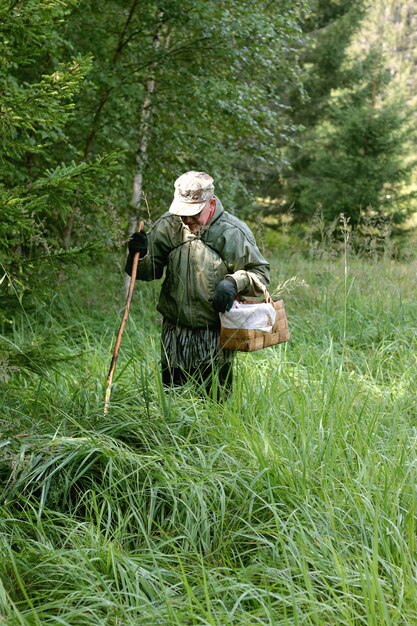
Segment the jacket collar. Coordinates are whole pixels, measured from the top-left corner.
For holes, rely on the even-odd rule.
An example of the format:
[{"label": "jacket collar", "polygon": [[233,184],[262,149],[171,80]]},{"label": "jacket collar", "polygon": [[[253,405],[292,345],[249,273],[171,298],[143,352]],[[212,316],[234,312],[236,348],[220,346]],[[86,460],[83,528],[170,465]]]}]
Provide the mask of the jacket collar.
[{"label": "jacket collar", "polygon": [[208,229],[224,212],[224,208],[221,202],[217,196],[215,196],[216,200],[216,208],[214,213],[207,225]]},{"label": "jacket collar", "polygon": [[221,216],[224,212],[224,208],[220,200],[216,196],[216,208],[214,213],[209,222],[200,228],[196,234],[196,238],[204,238],[205,234],[209,231],[212,226]]}]

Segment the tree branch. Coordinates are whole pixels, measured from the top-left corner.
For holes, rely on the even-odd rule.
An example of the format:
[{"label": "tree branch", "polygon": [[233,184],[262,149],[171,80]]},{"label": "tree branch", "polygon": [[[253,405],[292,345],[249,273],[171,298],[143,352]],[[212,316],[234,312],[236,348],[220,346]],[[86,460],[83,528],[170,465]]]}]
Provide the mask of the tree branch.
[{"label": "tree branch", "polygon": [[20,2],[20,0],[15,0],[15,2],[10,6],[8,10],[9,12],[13,11],[13,10]]},{"label": "tree branch", "polygon": [[[97,133],[97,127],[99,119],[111,92],[111,90],[107,85],[103,90],[100,97],[99,102],[94,115],[91,129],[87,137],[83,153],[83,160],[87,160],[88,156]],[[129,13],[121,33],[120,34],[117,45],[114,52],[110,66],[114,68],[118,62],[123,48],[125,36],[138,4],[138,0],[133,0]]]}]

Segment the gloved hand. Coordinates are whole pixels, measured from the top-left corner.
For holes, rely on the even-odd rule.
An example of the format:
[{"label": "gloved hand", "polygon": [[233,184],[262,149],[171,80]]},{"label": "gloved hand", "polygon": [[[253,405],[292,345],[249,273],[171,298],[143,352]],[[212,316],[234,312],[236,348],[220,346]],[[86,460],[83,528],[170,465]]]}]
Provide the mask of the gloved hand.
[{"label": "gloved hand", "polygon": [[214,296],[213,301],[213,306],[214,310],[220,313],[223,313],[231,309],[236,296],[238,292],[237,287],[235,281],[231,278],[225,278],[217,285]]},{"label": "gloved hand", "polygon": [[148,245],[147,234],[143,231],[135,232],[128,241],[128,246],[129,252],[132,256],[139,251],[141,257],[144,257],[147,253],[148,249]]}]

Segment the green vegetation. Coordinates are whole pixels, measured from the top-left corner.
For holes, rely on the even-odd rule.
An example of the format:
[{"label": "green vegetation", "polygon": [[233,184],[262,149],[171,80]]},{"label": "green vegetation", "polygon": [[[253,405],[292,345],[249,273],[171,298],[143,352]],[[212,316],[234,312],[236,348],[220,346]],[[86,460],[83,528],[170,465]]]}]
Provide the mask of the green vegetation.
[{"label": "green vegetation", "polygon": [[[299,101],[300,91],[294,93],[291,100],[294,122],[301,126],[297,144],[288,149],[288,164],[274,189],[284,209],[291,209],[296,219],[309,220],[315,211],[319,210],[328,223],[342,214],[349,216],[352,228],[363,227],[369,218],[382,217],[401,224],[415,209],[409,182],[414,163],[406,161],[414,153],[407,145],[415,130],[415,119],[411,108],[407,107],[405,93],[392,78],[393,72],[388,69],[388,50],[383,51],[380,39],[364,44],[357,32],[368,25],[370,6],[361,0],[346,0],[339,2],[311,2],[311,15],[303,24],[306,33],[306,41],[302,52],[304,101]],[[384,28],[386,20],[379,16],[379,27]],[[390,20],[399,21],[393,15]]]},{"label": "green vegetation", "polygon": [[[287,255],[273,260],[273,286],[294,273],[308,282],[309,288],[297,288],[285,297],[293,338],[290,344],[238,357],[234,393],[223,406],[198,396],[192,388],[165,393],[158,382],[158,322],[154,308],[158,285],[138,285],[116,375],[109,416],[103,417],[104,383],[121,306],[118,266],[107,263],[107,283],[102,282],[103,267],[74,275],[62,283],[54,299],[27,315],[24,310],[15,318],[13,333],[0,337],[7,356],[1,362],[1,475],[4,488],[0,513],[0,615],[8,626],[27,624],[262,624],[404,625],[417,622],[415,587],[416,497],[415,447],[417,315],[415,262],[394,262],[390,258],[360,259],[347,254],[336,260],[323,249],[320,260]],[[39,339],[48,336],[53,350]]]},{"label": "green vegetation", "polygon": [[[173,182],[181,172],[194,168],[212,173],[220,199],[244,218],[257,216],[266,196],[274,218],[290,215],[300,223],[310,222],[318,211],[329,224],[343,212],[353,228],[364,222],[364,217],[390,219],[392,224],[401,222],[416,208],[406,185],[413,162],[415,122],[400,97],[411,103],[409,85],[394,81],[388,93],[386,76],[393,73],[395,37],[379,47],[374,35],[379,26],[398,22],[398,6],[391,2],[388,14],[376,9],[370,12],[364,0],[307,0],[298,3],[282,2],[279,9],[266,0],[242,0],[225,3],[170,0],[166,3],[109,0],[104,8],[95,0],[0,0],[0,30],[4,44],[0,58],[0,213],[0,320],[8,324],[20,305],[29,308],[55,291],[54,276],[70,264],[81,266],[98,250],[120,249],[140,217],[152,221],[164,212],[171,198]],[[371,33],[367,47],[359,42],[368,29]],[[408,27],[399,30],[411,46]]]},{"label": "green vegetation", "polygon": [[[147,0],[0,0],[0,171],[0,622],[8,626],[182,624],[403,626],[417,624],[416,577],[416,265],[411,232],[391,232],[415,207],[408,176],[415,158],[415,0],[403,7],[401,1],[313,0],[273,3],[266,0]],[[272,287],[283,282],[294,287],[285,297],[293,339],[291,344],[237,357],[234,392],[221,406],[190,388],[166,391],[161,387],[158,371],[160,321],[155,311],[158,284],[138,285],[119,360],[108,416],[103,416],[105,379],[123,306],[121,250],[140,216],[148,224],[168,208],[176,176],[189,169],[208,170],[226,207],[249,221],[273,268]]]}]

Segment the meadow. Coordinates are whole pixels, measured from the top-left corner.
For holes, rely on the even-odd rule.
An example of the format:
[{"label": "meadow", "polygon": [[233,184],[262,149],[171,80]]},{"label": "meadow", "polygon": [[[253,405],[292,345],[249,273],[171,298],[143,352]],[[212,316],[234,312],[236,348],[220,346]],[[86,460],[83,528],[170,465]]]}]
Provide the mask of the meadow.
[{"label": "meadow", "polygon": [[159,383],[158,372],[160,319],[155,310],[158,284],[138,284],[115,375],[109,414],[103,415],[105,380],[123,305],[120,259],[112,258],[93,268],[75,270],[64,278],[51,301],[18,311],[11,328],[1,334],[0,475],[2,485],[0,515],[0,624],[15,625],[135,626],[139,624],[252,625],[411,625],[417,623],[416,509],[417,505],[417,362],[417,262],[411,257],[395,261],[391,255],[353,255],[346,249],[339,254],[272,253],[272,288],[294,275],[308,283],[283,294],[292,335],[291,343],[236,357],[234,392],[222,405],[201,396],[191,387],[166,392]]}]

